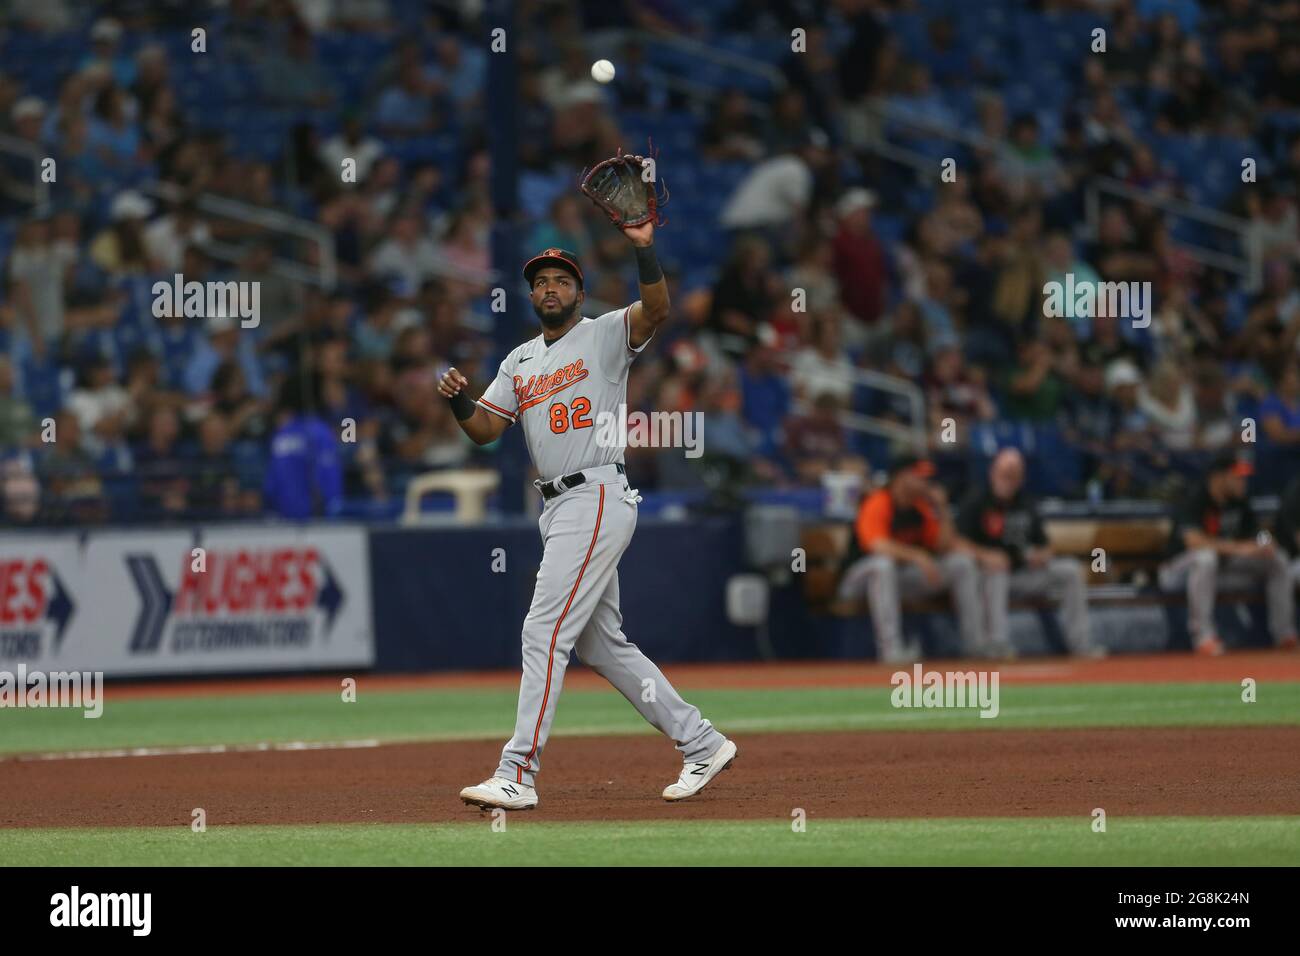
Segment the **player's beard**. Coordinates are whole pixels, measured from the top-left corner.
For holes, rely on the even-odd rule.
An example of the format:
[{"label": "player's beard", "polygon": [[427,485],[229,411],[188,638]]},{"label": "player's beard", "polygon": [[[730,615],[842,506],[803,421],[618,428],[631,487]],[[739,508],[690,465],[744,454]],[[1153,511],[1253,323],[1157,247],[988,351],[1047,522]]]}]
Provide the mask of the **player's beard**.
[{"label": "player's beard", "polygon": [[579,303],[576,299],[567,309],[562,306],[558,311],[545,312],[541,303],[534,303],[533,308],[543,326],[548,329],[560,328],[570,321],[577,311]]}]

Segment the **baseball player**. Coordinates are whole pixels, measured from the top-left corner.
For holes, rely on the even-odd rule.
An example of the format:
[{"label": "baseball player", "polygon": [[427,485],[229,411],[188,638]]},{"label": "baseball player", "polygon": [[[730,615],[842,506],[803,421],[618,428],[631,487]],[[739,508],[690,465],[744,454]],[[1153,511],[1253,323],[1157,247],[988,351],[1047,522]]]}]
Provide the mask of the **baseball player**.
[{"label": "baseball player", "polygon": [[1214,616],[1216,591],[1264,585],[1271,636],[1279,647],[1290,649],[1298,645],[1294,605],[1294,588],[1285,554],[1261,528],[1246,492],[1246,480],[1253,472],[1253,466],[1229,450],[1215,456],[1205,477],[1175,509],[1166,560],[1158,571],[1160,587],[1167,592],[1186,591],[1188,605],[1189,629],[1195,654],[1218,657],[1227,649],[1216,631]]},{"label": "baseball player", "polygon": [[461,791],[461,799],[480,808],[531,809],[537,805],[536,781],[571,651],[619,690],[649,723],[675,742],[685,761],[679,779],[663,791],[663,799],[676,802],[697,794],[734,761],[738,748],[678,694],[659,669],[622,633],[617,565],[635,530],[639,496],[626,480],[622,446],[603,447],[596,439],[602,414],[615,415],[625,401],[629,368],[670,313],[667,287],[653,247],[653,222],[622,229],[636,250],[641,300],[593,319],[580,314],[585,297],[583,271],[574,253],[551,247],[528,261],[523,270],[543,332],[513,350],[500,365],[499,373],[476,401],[468,397],[468,379],[453,367],[442,376],[439,387],[467,435],[479,445],[495,441],[510,424],[520,422],[532,461],[543,479],[534,483],[545,500],[539,524],[545,546],[532,601],[522,629],[522,674],[515,729],[493,776]]},{"label": "baseball player", "polygon": [[855,524],[855,558],[846,570],[837,592],[841,600],[868,601],[881,663],[902,663],[918,659],[922,650],[915,644],[902,644],[901,602],[909,598],[951,592],[963,649],[971,656],[985,653],[984,618],[980,595],[980,577],[977,563],[970,553],[955,546],[957,539],[941,487],[929,481],[935,472],[932,461],[906,454],[895,462],[887,484],[863,498]]},{"label": "baseball player", "polygon": [[1024,490],[1025,461],[1018,449],[1001,449],[990,464],[988,486],[972,490],[960,506],[956,523],[958,533],[981,566],[987,616],[986,634],[1004,657],[1016,654],[1009,640],[1008,611],[1010,598],[1060,595],[1060,617],[1065,640],[1072,654],[1094,658],[1104,656],[1106,651],[1091,641],[1084,568],[1076,558],[1053,554],[1037,508]]}]

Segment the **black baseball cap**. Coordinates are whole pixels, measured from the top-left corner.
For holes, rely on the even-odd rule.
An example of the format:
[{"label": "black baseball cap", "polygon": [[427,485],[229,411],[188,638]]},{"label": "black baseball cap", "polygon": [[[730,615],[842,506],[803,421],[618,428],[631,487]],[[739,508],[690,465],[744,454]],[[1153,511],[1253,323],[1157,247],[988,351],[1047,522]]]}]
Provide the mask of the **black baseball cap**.
[{"label": "black baseball cap", "polygon": [[531,288],[535,274],[542,268],[548,266],[555,266],[566,270],[573,274],[578,281],[580,289],[584,287],[584,276],[576,254],[570,251],[554,247],[550,247],[535,256],[526,263],[523,269],[523,275]]}]

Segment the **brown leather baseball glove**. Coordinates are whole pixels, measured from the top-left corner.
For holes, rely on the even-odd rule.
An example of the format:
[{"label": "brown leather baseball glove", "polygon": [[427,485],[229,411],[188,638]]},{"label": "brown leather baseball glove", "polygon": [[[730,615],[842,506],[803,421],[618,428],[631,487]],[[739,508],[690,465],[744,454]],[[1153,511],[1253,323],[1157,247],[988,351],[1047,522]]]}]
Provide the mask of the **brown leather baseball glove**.
[{"label": "brown leather baseball glove", "polygon": [[653,220],[657,228],[668,221],[659,216],[658,209],[668,201],[669,196],[666,184],[659,195],[657,170],[654,178],[649,178],[644,156],[637,154],[624,154],[620,146],[617,155],[584,172],[579,181],[580,190],[606,213],[617,227],[634,227]]}]

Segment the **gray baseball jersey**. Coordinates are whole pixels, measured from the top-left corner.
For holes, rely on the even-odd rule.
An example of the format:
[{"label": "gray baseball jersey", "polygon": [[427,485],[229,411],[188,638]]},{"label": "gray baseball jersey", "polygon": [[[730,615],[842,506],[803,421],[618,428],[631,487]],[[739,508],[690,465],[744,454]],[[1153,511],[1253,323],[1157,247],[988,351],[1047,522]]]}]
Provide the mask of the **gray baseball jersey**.
[{"label": "gray baseball jersey", "polygon": [[512,350],[478,404],[491,413],[522,423],[531,458],[545,480],[584,470],[588,480],[545,502],[539,523],[544,545],[531,606],[522,626],[522,675],[514,734],[503,748],[496,776],[518,784],[535,785],[571,652],[612,683],[650,724],[674,741],[686,761],[706,761],[726,740],[694,706],[683,700],[659,669],[622,632],[617,565],[636,528],[638,495],[614,466],[623,462],[623,447],[604,415],[617,422],[619,406],[625,402],[629,368],[639,350],[630,347],[629,308],[582,320],[548,346],[541,335]]},{"label": "gray baseball jersey", "polygon": [[610,441],[614,429],[608,424],[618,420],[620,406],[625,404],[628,374],[632,362],[648,343],[635,350],[630,346],[629,307],[592,318],[584,317],[559,339],[548,345],[541,334],[514,349],[500,365],[499,372],[477,403],[487,411],[522,425],[531,459],[542,478],[549,479],[590,467],[624,463],[622,441]]}]

